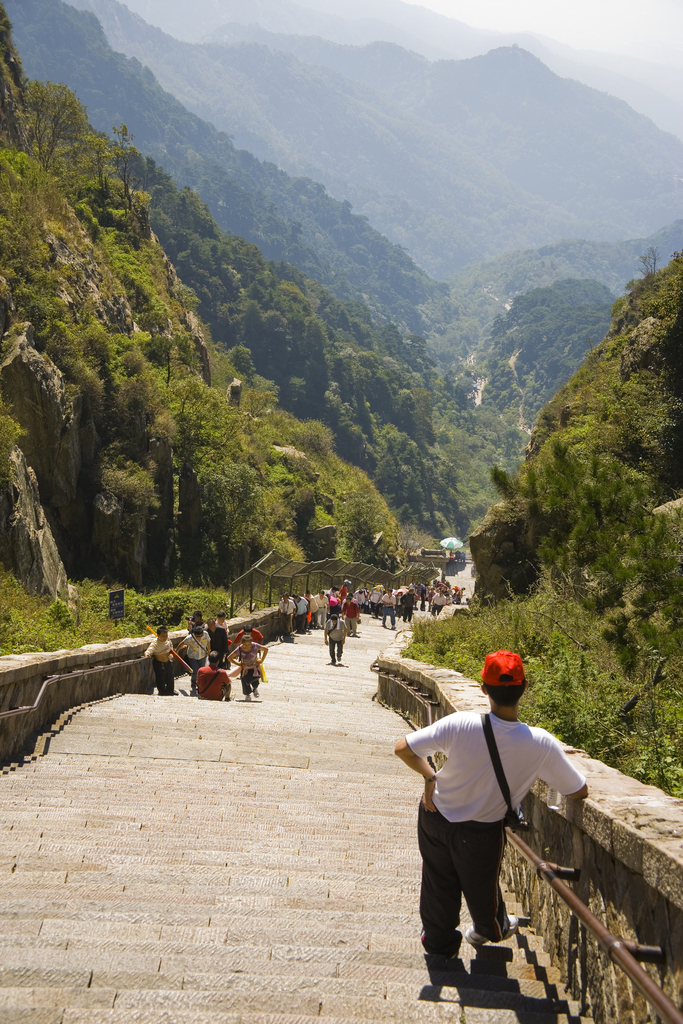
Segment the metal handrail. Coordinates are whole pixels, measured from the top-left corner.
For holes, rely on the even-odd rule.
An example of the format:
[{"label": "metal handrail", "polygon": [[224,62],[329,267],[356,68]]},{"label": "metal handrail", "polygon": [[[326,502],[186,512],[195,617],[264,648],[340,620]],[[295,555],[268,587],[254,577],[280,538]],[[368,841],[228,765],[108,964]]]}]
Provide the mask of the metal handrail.
[{"label": "metal handrail", "polygon": [[[506,827],[507,838],[534,869],[539,878],[547,882],[570,909],[573,914],[595,937],[600,947],[616,965],[624,971],[644,998],[652,1004],[660,1018],[668,1024],[683,1024],[683,1013],[640,965],[639,961],[660,964],[665,963],[665,955],[662,947],[645,945],[619,938],[609,931],[562,879],[577,880],[580,876],[580,869],[562,867],[541,859],[529,845],[510,829]],[[416,686],[398,676],[384,672],[377,666],[378,673],[393,680],[411,692],[417,701],[427,706],[429,723],[432,724],[432,706],[437,703],[428,699],[430,695],[421,694]]]},{"label": "metal handrail", "polygon": [[624,971],[641,994],[653,1006],[660,1017],[669,1024],[683,1024],[683,1013],[656,983],[638,961],[660,963],[664,962],[664,953],[661,947],[645,946],[619,938],[611,933],[561,878],[557,866],[542,860],[517,834],[506,828],[507,837],[534,869],[539,878],[547,882],[570,909],[575,916],[595,937],[600,947],[614,963]]},{"label": "metal handrail", "polygon": [[72,679],[78,676],[90,674],[106,669],[119,668],[135,664],[147,660],[142,655],[141,657],[122,662],[108,663],[90,668],[52,675],[45,678],[33,704],[11,709],[0,713],[0,719],[6,718],[35,711],[40,705],[48,688],[60,680],[68,678]]}]

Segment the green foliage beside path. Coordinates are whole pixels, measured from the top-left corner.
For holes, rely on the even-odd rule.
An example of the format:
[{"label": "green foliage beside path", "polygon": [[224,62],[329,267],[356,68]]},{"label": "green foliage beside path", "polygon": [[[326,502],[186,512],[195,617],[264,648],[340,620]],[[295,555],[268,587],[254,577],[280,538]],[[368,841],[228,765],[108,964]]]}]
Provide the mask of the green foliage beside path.
[{"label": "green foliage beside path", "polygon": [[184,628],[188,617],[198,608],[204,613],[205,618],[222,610],[230,611],[229,595],[221,589],[180,587],[147,595],[125,589],[125,618],[116,622],[108,619],[108,586],[89,580],[81,581],[78,586],[79,598],[75,614],[64,601],[28,596],[22,586],[0,566],[0,656],[14,654],[75,648],[92,643],[107,643],[126,637],[146,636],[146,628],[164,624],[172,628]]},{"label": "green foliage beside path", "polygon": [[413,626],[414,641],[403,655],[459,671],[477,681],[487,653],[502,649],[518,651],[524,661],[530,686],[520,705],[520,718],[529,724],[544,727],[566,743],[587,751],[589,755],[643,781],[683,797],[683,717],[680,710],[683,693],[683,676],[674,663],[667,679],[652,690],[647,688],[633,712],[624,717],[619,711],[654,675],[657,660],[649,659],[644,674],[626,675],[612,643],[604,637],[605,620],[568,594],[562,594],[556,586],[545,584],[531,597],[498,603],[495,608],[476,606],[445,621],[416,621]]}]

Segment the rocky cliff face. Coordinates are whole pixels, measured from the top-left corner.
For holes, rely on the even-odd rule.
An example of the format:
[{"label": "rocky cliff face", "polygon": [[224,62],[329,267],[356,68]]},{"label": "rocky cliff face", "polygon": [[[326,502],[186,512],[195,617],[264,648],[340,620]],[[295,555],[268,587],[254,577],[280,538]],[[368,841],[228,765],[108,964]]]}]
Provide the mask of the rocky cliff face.
[{"label": "rocky cliff face", "polygon": [[[196,358],[197,372],[208,385],[212,376],[209,352],[199,319],[174,296],[181,282],[143,216],[135,226],[132,246],[147,247],[149,272],[157,292],[150,297],[150,285],[122,284],[102,247],[97,248],[76,217],[67,210],[62,230],[44,230],[41,243],[49,285],[63,311],[63,320],[75,338],[87,323],[95,324],[85,345],[109,347],[108,338],[130,339],[117,345],[124,353],[116,367],[119,381],[111,379],[111,360],[103,378],[80,385],[78,372],[67,375],[78,353],[70,351],[79,342],[46,336],[44,327],[39,345],[33,322],[15,322],[16,312],[10,284],[0,277],[0,398],[22,431],[9,462],[9,484],[0,494],[0,562],[17,575],[31,593],[67,597],[67,575],[85,574],[140,587],[146,582],[148,558],[152,558],[156,580],[170,571],[175,535],[175,493],[173,449],[167,435],[156,430],[148,392],[135,378],[146,337],[174,339],[183,331]],[[22,143],[18,110],[21,99],[21,73],[3,39],[0,23],[0,56],[6,56],[0,67],[0,144]],[[153,485],[154,497],[146,511],[135,506],[134,472],[139,469]],[[193,537],[202,508],[195,474],[190,465],[188,473],[195,486],[186,523]],[[112,475],[129,473],[127,484],[118,490],[106,479],[106,466]],[[148,316],[155,304],[170,311],[168,317]],[[182,480],[182,505],[187,504],[187,481]],[[147,330],[140,329],[135,317],[142,318]],[[48,353],[57,353],[62,370]],[[108,445],[107,461],[102,462],[102,451]],[[114,388],[123,389],[125,402]]]},{"label": "rocky cliff face", "polygon": [[0,562],[20,579],[29,593],[67,599],[69,595],[68,583],[65,569],[41,503],[36,475],[28,465],[21,449],[15,448],[10,455],[12,480],[5,492],[0,492]]},{"label": "rocky cliff face", "polygon": [[536,554],[538,524],[527,518],[510,512],[503,502],[491,508],[482,523],[470,538],[470,549],[478,573],[475,590],[477,596],[486,601],[497,601],[509,596],[524,593],[538,576],[538,562]]},{"label": "rocky cliff face", "polygon": [[20,61],[11,41],[10,24],[4,9],[0,9],[0,137],[13,145],[23,146],[25,142],[25,135],[20,117],[23,74]]}]

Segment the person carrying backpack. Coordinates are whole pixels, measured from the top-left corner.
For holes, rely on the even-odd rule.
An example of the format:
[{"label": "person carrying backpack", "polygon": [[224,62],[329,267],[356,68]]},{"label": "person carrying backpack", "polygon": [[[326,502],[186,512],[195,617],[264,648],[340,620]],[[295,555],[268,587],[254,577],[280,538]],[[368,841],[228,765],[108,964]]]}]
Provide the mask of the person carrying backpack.
[{"label": "person carrying backpack", "polygon": [[191,690],[196,687],[197,672],[205,665],[210,651],[210,637],[203,625],[195,625],[192,630],[183,640],[178,649],[185,649],[187,653],[187,660],[192,670],[191,679]]},{"label": "person carrying backpack", "polygon": [[[342,652],[346,637],[346,628],[340,617],[335,613],[331,612],[330,617],[325,625],[324,642],[329,645],[329,649],[331,664],[341,664]],[[335,657],[335,649],[336,651],[336,660]]]}]

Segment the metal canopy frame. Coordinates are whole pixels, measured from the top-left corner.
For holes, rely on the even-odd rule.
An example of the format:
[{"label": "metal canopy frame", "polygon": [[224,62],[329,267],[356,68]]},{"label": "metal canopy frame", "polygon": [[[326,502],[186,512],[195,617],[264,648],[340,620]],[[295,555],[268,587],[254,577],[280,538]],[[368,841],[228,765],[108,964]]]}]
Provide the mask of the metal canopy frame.
[{"label": "metal canopy frame", "polygon": [[255,607],[272,607],[274,594],[278,599],[282,592],[316,592],[342,582],[346,578],[352,579],[355,587],[380,584],[394,589],[410,582],[427,583],[435,577],[435,568],[432,564],[413,563],[396,573],[361,562],[350,562],[337,558],[306,562],[289,559],[273,549],[257,562],[245,573],[230,584],[230,618],[246,606],[251,613]]}]

